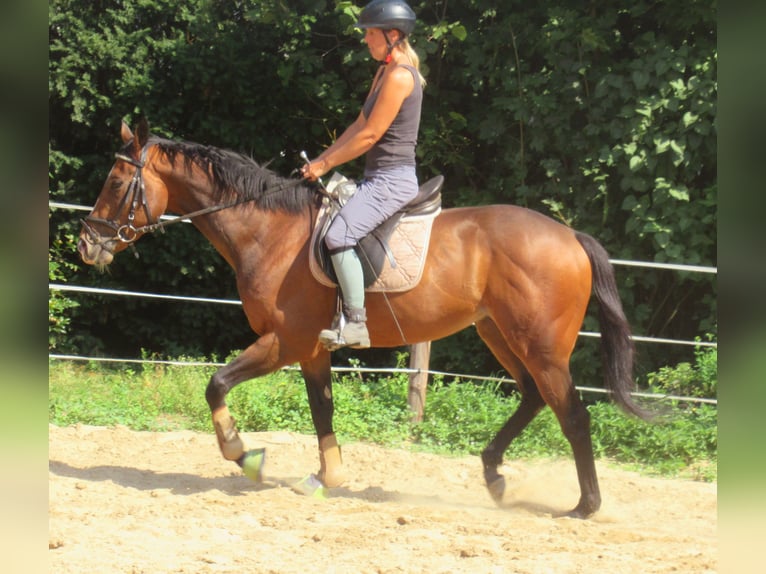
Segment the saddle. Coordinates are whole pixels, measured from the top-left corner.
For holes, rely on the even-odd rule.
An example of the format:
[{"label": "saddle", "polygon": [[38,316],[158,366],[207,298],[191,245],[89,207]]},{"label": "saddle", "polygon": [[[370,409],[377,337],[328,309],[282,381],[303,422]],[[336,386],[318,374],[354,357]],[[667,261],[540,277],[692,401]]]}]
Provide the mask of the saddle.
[{"label": "saddle", "polygon": [[[421,185],[418,193],[410,203],[376,228],[356,245],[355,250],[362,264],[365,289],[369,291],[405,291],[415,286],[421,277],[428,245],[432,223],[441,210],[441,189],[444,179],[441,174]],[[333,287],[337,285],[337,279],[324,238],[332,220],[356,188],[354,183],[336,174],[328,183],[328,192],[323,199],[311,240],[310,253],[310,267],[313,275],[322,284]]]}]

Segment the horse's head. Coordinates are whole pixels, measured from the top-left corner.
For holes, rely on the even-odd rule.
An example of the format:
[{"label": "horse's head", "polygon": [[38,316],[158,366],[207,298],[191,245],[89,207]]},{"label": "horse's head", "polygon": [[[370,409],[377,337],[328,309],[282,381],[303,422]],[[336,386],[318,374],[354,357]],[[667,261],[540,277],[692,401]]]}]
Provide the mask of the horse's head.
[{"label": "horse's head", "polygon": [[109,173],[91,213],[83,220],[78,245],[78,250],[83,261],[87,264],[102,268],[110,264],[115,254],[123,250],[139,238],[146,230],[146,226],[154,223],[167,207],[167,190],[151,164],[150,152],[153,146],[149,141],[149,126],[143,118],[138,124],[134,134],[126,123],[122,121],[121,136],[125,146],[115,155],[116,161]]}]

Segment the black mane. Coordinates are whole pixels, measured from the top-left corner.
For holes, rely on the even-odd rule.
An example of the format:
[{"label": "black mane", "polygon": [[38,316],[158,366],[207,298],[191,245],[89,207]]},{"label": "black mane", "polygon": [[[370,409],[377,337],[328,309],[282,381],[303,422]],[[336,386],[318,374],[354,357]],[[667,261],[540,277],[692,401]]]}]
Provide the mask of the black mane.
[{"label": "black mane", "polygon": [[251,158],[233,151],[185,141],[175,141],[153,137],[148,144],[155,144],[172,164],[179,154],[183,156],[184,168],[191,169],[191,164],[196,164],[209,175],[215,201],[244,200],[252,200],[263,210],[282,210],[292,213],[299,213],[316,202],[316,193],[302,180],[282,177],[259,165]]}]

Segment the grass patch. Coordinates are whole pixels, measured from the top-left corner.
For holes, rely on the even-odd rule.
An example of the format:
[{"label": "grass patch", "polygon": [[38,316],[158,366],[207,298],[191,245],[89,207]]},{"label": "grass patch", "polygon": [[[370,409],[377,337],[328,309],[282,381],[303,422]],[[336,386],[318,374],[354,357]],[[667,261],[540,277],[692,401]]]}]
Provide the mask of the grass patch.
[{"label": "grass patch", "polygon": [[[407,374],[369,376],[355,373],[334,377],[335,429],[342,442],[361,441],[452,455],[479,454],[518,406],[518,395],[505,396],[492,385],[469,382],[445,384],[439,376],[429,385],[424,422],[411,426],[407,403],[408,381]],[[186,429],[212,433],[209,410],[203,393],[215,367],[160,365],[120,366],[59,361],[49,362],[49,422],[62,426],[78,423],[107,426],[121,424],[135,430],[164,431]],[[629,465],[646,472],[668,476],[681,476],[710,481],[717,479],[717,409],[710,405],[669,404],[666,415],[660,422],[647,423],[625,415],[609,402],[589,404],[595,457]],[[247,432],[283,430],[314,434],[303,379],[298,371],[283,371],[238,385],[226,399],[241,431]],[[505,455],[510,459],[571,456],[571,449],[550,409],[544,409],[511,445]]]}]

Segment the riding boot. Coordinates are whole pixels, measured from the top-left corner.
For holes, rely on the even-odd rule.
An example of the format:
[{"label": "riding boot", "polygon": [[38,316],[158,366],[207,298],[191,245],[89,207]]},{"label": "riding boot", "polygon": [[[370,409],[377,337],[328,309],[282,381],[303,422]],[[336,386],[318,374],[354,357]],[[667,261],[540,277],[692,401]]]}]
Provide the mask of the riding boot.
[{"label": "riding boot", "polygon": [[348,346],[357,349],[369,348],[371,343],[366,325],[366,312],[365,308],[350,308],[344,302],[343,309],[344,321],[340,321],[338,327],[329,329],[323,329],[320,333],[318,338],[320,342],[326,348],[331,351],[340,348]]},{"label": "riding boot", "polygon": [[351,308],[344,303],[343,308],[347,321],[341,331],[341,338],[345,341],[345,345],[350,346],[355,349],[370,348],[370,340],[366,324],[366,312],[365,308]]},{"label": "riding boot", "polygon": [[367,348],[371,345],[366,325],[366,312],[364,306],[364,277],[361,263],[354,249],[350,248],[330,255],[338,281],[343,301],[343,312],[346,322],[341,320],[337,328],[323,329],[319,335],[319,341],[327,348],[331,350],[346,346],[350,346],[354,348]]}]

